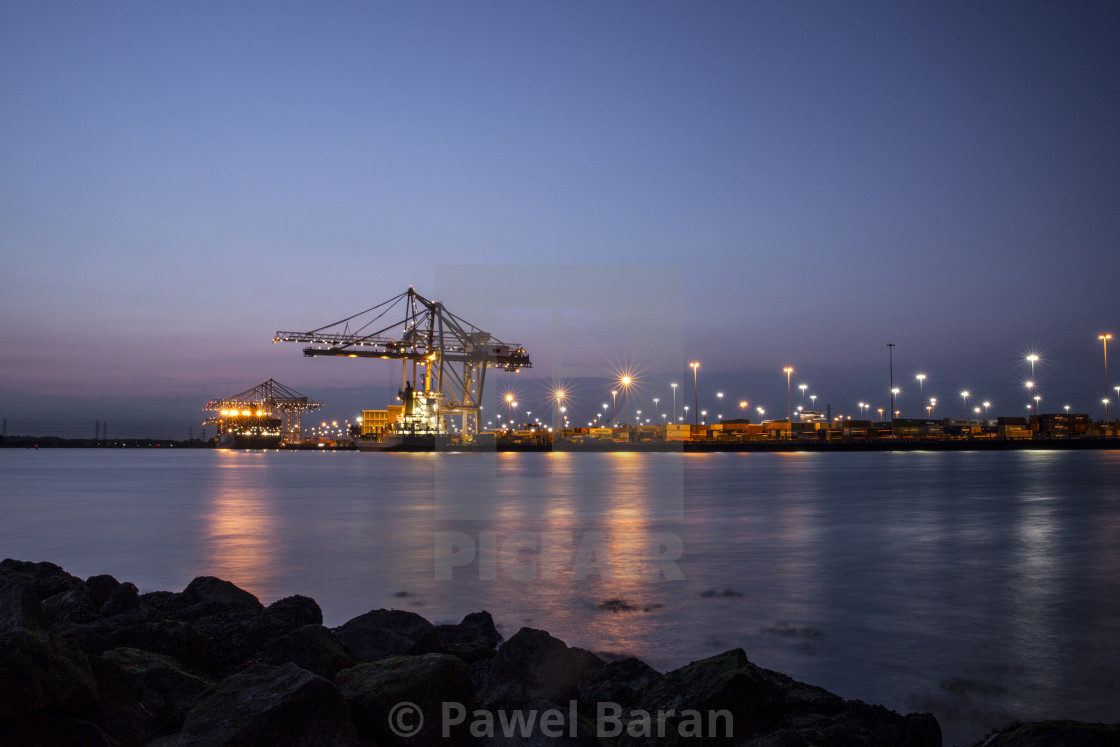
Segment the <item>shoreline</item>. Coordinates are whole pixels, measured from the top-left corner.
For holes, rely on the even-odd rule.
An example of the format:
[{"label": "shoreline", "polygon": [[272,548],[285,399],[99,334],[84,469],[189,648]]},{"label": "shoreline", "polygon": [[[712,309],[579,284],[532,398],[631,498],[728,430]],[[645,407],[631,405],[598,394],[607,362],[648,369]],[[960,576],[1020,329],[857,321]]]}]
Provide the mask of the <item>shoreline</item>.
[{"label": "shoreline", "polygon": [[[82,580],[50,562],[0,561],[0,691],[0,743],[125,745],[246,744],[540,744],[611,745],[668,744],[689,736],[718,737],[718,743],[753,745],[942,745],[941,727],[929,713],[904,714],[844,697],[753,664],[742,649],[733,649],[662,674],[638,659],[572,648],[543,630],[523,628],[504,640],[487,611],[470,613],[458,624],[434,625],[413,611],[374,609],[333,628],[324,627],[321,609],[312,598],[296,595],[265,605],[247,591],[216,577],[197,577],[180,592],[139,593],[136,586],[103,574]],[[1120,725],[1053,721],[1006,725],[986,736],[984,745],[1115,744]],[[402,703],[417,709],[405,720],[392,720]],[[427,715],[426,725],[407,735],[397,728],[414,726]]]}]

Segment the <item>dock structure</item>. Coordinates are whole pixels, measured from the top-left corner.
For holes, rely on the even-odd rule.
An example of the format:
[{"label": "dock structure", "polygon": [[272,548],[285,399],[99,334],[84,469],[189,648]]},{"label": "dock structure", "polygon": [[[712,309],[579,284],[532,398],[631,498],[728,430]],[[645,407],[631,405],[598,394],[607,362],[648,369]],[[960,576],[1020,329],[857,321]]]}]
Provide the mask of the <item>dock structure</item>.
[{"label": "dock structure", "polygon": [[408,290],[391,299],[352,316],[307,332],[278,331],[272,341],[305,343],[304,356],[333,356],[400,360],[402,364],[399,396],[405,408],[396,425],[397,433],[424,434],[447,434],[447,416],[461,415],[461,438],[469,442],[479,430],[485,374],[488,368],[499,368],[512,373],[532,366],[530,357],[521,345],[503,342],[447,310],[442,303],[422,297],[410,286]]},{"label": "dock structure", "polygon": [[271,444],[299,444],[303,442],[302,413],[314,411],[324,407],[324,403],[312,401],[307,397],[269,378],[257,386],[235,395],[209,401],[202,410],[216,413],[204,421],[204,425],[217,425],[219,443],[224,445]]}]

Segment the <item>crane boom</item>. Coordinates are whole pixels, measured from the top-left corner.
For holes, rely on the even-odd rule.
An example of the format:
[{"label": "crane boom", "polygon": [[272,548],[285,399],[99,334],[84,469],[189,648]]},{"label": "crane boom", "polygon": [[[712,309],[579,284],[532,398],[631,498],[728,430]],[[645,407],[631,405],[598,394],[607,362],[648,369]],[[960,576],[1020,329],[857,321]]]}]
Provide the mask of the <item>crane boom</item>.
[{"label": "crane boom", "polygon": [[[402,396],[409,414],[419,412],[440,431],[445,426],[440,415],[462,414],[464,436],[478,430],[486,368],[499,368],[512,372],[531,367],[531,359],[522,345],[503,342],[447,310],[441,302],[425,299],[410,286],[408,290],[385,302],[352,316],[307,332],[278,331],[272,341],[305,343],[304,356],[335,356],[402,360]],[[425,366],[424,387],[414,386],[417,365]],[[413,375],[410,383],[405,368],[408,361],[413,361]],[[403,305],[403,314],[389,315]],[[469,427],[470,417],[475,421],[473,430]]]}]

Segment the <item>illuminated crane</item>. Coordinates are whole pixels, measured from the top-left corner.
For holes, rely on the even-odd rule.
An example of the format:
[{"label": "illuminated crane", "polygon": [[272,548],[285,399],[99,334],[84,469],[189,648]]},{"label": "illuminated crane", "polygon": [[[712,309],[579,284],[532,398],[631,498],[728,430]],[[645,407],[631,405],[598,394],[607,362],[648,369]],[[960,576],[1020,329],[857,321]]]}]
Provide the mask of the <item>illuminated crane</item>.
[{"label": "illuminated crane", "polygon": [[302,442],[301,414],[323,408],[323,403],[310,401],[308,397],[286,387],[271,379],[239,394],[208,402],[202,410],[218,413],[204,421],[204,425],[213,424],[218,426],[219,438],[224,434],[282,439],[284,443],[297,444]]},{"label": "illuminated crane", "polygon": [[[530,358],[522,346],[503,342],[448,311],[441,302],[425,299],[410,286],[407,291],[383,303],[337,322],[306,332],[278,331],[272,342],[305,342],[304,355],[310,357],[327,355],[357,358],[398,359],[402,361],[402,380],[400,396],[406,407],[397,429],[413,433],[442,433],[446,427],[442,416],[457,414],[462,416],[462,434],[468,439],[478,428],[486,368],[500,368],[512,372],[531,367]],[[417,378],[417,366],[424,366],[422,385]],[[412,376],[408,376],[408,361],[412,363]]]}]

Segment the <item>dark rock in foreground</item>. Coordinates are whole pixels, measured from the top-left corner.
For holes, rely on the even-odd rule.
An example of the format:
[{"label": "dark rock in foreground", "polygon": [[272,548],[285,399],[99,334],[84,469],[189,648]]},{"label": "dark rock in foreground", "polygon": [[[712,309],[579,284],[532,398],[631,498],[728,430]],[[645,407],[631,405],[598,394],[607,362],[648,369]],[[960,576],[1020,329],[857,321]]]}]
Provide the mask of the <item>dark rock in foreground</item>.
[{"label": "dark rock in foreground", "polygon": [[[53,564],[7,560],[0,568],[0,744],[41,745],[354,745],[358,744],[573,745],[731,744],[753,747],[879,745],[940,746],[941,730],[931,714],[903,714],[839,696],[753,664],[740,648],[661,674],[635,658],[608,661],[539,630],[524,627],[504,643],[488,612],[470,613],[458,624],[436,626],[413,612],[375,609],[332,630],[323,626],[321,610],[310,597],[292,596],[264,607],[252,594],[222,579],[200,576],[180,592],[139,593],[134,585],[103,575],[81,580]],[[1004,747],[1118,744],[1120,725],[1047,722],[1013,725],[991,735],[983,744]],[[394,710],[405,701],[416,705],[423,717]],[[445,713],[456,722],[442,739]]]}]

